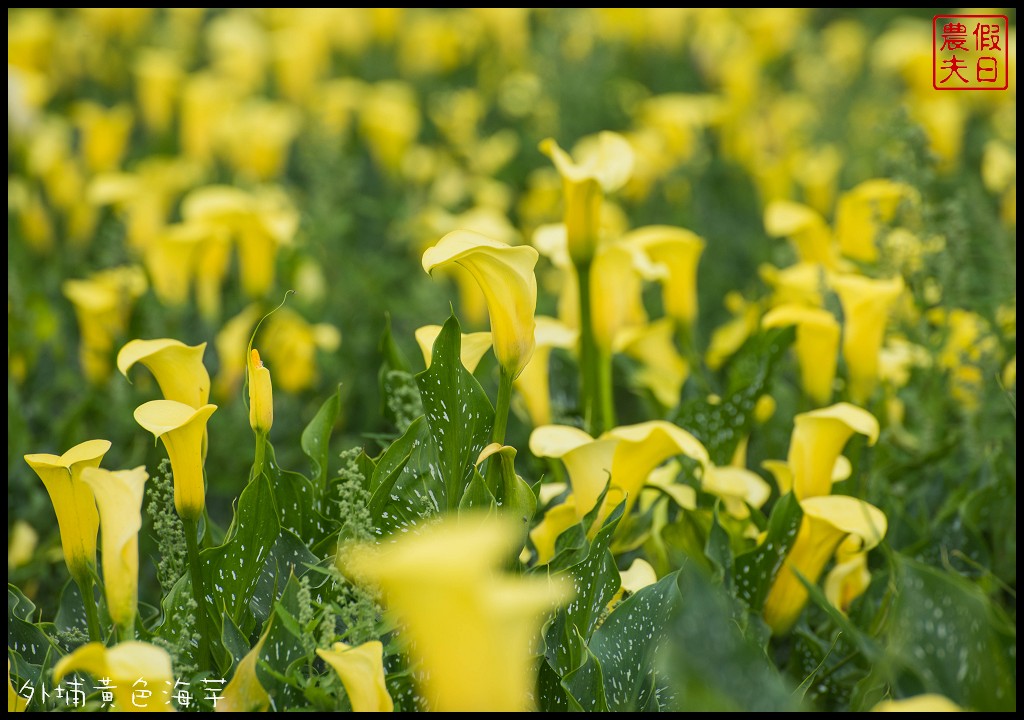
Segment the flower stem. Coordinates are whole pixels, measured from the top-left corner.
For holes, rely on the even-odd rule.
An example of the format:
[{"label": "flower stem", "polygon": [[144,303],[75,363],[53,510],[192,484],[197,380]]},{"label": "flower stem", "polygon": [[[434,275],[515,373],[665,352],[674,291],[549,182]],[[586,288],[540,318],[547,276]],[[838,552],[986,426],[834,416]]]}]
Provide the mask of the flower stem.
[{"label": "flower stem", "polygon": [[615,421],[612,374],[612,361],[610,353],[599,353],[597,360],[597,410],[599,414],[600,422],[599,429],[594,429],[594,435],[614,427]]},{"label": "flower stem", "polygon": [[94,584],[91,578],[84,579],[74,578],[79,588],[85,610],[88,630],[90,641],[103,642],[101,627],[98,614],[97,605],[94,600],[94,596],[93,592]]},{"label": "flower stem", "polygon": [[256,432],[256,441],[255,456],[253,468],[253,477],[258,477],[262,472],[264,467],[267,438],[267,433],[263,432]]},{"label": "flower stem", "polygon": [[595,436],[603,431],[598,395],[598,351],[593,331],[591,305],[590,262],[577,262],[576,267],[578,282],[579,316],[580,322],[579,357],[581,376],[580,393],[585,425],[588,431]]},{"label": "flower stem", "polygon": [[492,437],[492,441],[504,445],[505,437],[510,406],[513,381],[513,377],[503,366],[500,370],[499,388]]},{"label": "flower stem", "polygon": [[182,522],[184,526],[192,588],[197,607],[197,630],[199,637],[197,664],[200,670],[205,670],[211,668],[209,649],[209,634],[206,601],[206,590],[200,562],[198,543],[198,524],[196,520],[183,518]]}]

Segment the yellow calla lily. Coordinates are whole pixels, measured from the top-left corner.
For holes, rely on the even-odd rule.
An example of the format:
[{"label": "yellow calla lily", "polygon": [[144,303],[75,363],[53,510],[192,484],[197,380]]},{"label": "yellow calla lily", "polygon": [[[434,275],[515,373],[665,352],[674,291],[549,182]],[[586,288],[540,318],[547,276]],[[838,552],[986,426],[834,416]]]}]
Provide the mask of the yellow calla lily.
[{"label": "yellow calla lily", "polygon": [[307,389],[315,383],[318,374],[316,356],[318,350],[329,352],[336,350],[341,341],[340,332],[332,325],[325,323],[311,324],[298,313],[284,306],[274,312],[267,320],[260,341],[269,362],[275,369],[275,380],[280,388],[286,392],[293,393]]},{"label": "yellow calla lily", "polygon": [[591,310],[594,339],[599,350],[608,357],[613,350],[620,333],[645,325],[648,319],[643,300],[643,281],[663,278],[668,273],[664,266],[653,263],[643,250],[635,245],[629,245],[623,241],[604,244],[596,254],[590,267],[591,299]]},{"label": "yellow calla lily", "polygon": [[110,471],[94,467],[85,467],[82,472],[82,481],[92,489],[98,507],[102,534],[102,565],[105,594],[110,617],[118,626],[129,631],[133,629],[137,608],[139,559],[138,554],[138,534],[142,525],[141,512],[145,483],[149,476],[143,465],[130,470]]},{"label": "yellow calla lily", "polygon": [[580,520],[593,508],[609,481],[615,449],[619,441],[612,437],[596,440],[584,431],[570,426],[549,425],[535,428],[530,437],[529,448],[536,457],[560,458],[565,465],[573,491],[576,520]]},{"label": "yellow calla lily", "polygon": [[266,435],[273,425],[273,401],[272,382],[269,369],[264,366],[257,349],[252,348],[247,366],[248,376],[249,414],[250,426],[257,435]]},{"label": "yellow calla lily", "polygon": [[694,459],[706,466],[711,462],[706,448],[690,433],[669,422],[656,420],[627,426],[619,426],[605,433],[600,440],[610,438],[619,441],[614,450],[612,466],[612,486],[621,488],[626,494],[627,514],[636,501],[644,484],[650,473],[667,459],[681,454]]},{"label": "yellow calla lily", "polygon": [[643,491],[641,497],[640,507],[645,510],[662,495],[666,495],[681,508],[691,510],[697,510],[697,494],[695,489],[691,486],[675,482],[681,469],[681,465],[678,460],[672,460],[650,472]]},{"label": "yellow calla lily", "polygon": [[515,379],[530,360],[535,345],[535,314],[537,299],[537,286],[534,270],[538,257],[537,251],[527,246],[512,247],[470,231],[456,231],[446,235],[422,255],[422,267],[429,274],[434,268],[457,264],[472,274],[485,294],[489,313],[495,354],[503,369]]},{"label": "yellow calla lily", "polygon": [[136,92],[143,121],[147,128],[156,133],[163,133],[169,128],[174,116],[175,108],[180,82],[184,74],[181,62],[173,51],[151,48],[140,51],[133,65]]},{"label": "yellow calla lily", "polygon": [[364,91],[359,117],[359,130],[367,142],[375,161],[385,170],[393,174],[398,172],[407,151],[418,135],[422,121],[419,102],[414,89],[407,83],[399,81],[384,81],[370,86]]},{"label": "yellow calla lily", "polygon": [[7,683],[8,681],[8,712],[26,712],[29,699],[20,696],[14,688],[11,679],[10,670],[11,662],[9,658],[8,663]]},{"label": "yellow calla lily", "polygon": [[[462,333],[461,340],[460,361],[469,373],[473,373],[482,358],[492,346],[491,332],[478,332],[476,333]],[[427,325],[417,329],[414,334],[424,358],[425,365],[429,368],[431,364],[433,345],[442,329],[441,325]]]},{"label": "yellow calla lily", "polygon": [[462,517],[435,524],[416,534],[400,537],[391,545],[344,548],[338,560],[344,571],[358,580],[380,586],[387,606],[404,628],[402,635],[421,669],[420,682],[428,708],[434,711],[523,711],[532,709],[536,667],[533,659],[543,619],[550,610],[569,599],[572,591],[564,584],[548,579],[506,576],[499,570],[521,537],[516,523],[500,520]]},{"label": "yellow calla lily", "polygon": [[117,357],[117,369],[127,378],[132,366],[142,364],[155,376],[165,400],[171,400],[197,408],[206,404],[209,398],[210,378],[203,362],[206,342],[191,347],[177,340],[164,338],[151,340],[132,340],[121,349]]},{"label": "yellow calla lily", "polygon": [[90,440],[75,446],[60,456],[49,454],[32,454],[23,456],[25,460],[42,481],[51,499],[58,521],[65,562],[71,575],[82,587],[91,586],[90,570],[96,565],[96,543],[99,521],[93,490],[81,480],[82,471],[88,467],[98,467],[103,457],[112,444],[105,440]]},{"label": "yellow calla lily", "polygon": [[247,352],[248,343],[255,325],[259,321],[262,314],[259,306],[254,304],[248,306],[237,315],[226,322],[213,341],[219,360],[219,370],[215,380],[214,394],[220,399],[230,398],[236,390],[245,376],[249,356]]},{"label": "yellow calla lily", "polygon": [[876,237],[883,226],[893,220],[901,203],[906,200],[911,201],[917,198],[917,193],[911,186],[886,179],[874,179],[863,182],[840,196],[836,209],[835,232],[842,254],[851,259],[874,263],[878,258]]},{"label": "yellow calla lily", "polygon": [[563,502],[548,509],[539,523],[529,532],[529,537],[537,552],[537,565],[543,565],[548,563],[554,558],[557,538],[564,532],[579,522],[580,518],[577,512],[575,497],[571,494]]},{"label": "yellow calla lily", "polygon": [[664,289],[664,306],[666,314],[676,320],[682,328],[690,328],[696,320],[698,308],[697,301],[697,265],[706,244],[702,238],[687,229],[668,226],[647,226],[632,231],[623,236],[622,243],[634,244],[643,249],[652,261],[665,266],[668,272],[661,279]]},{"label": "yellow calla lily", "polygon": [[807,590],[793,571],[798,571],[808,582],[816,583],[825,565],[841,542],[852,535],[856,539],[862,552],[866,552],[877,545],[887,532],[887,518],[878,508],[852,497],[835,495],[805,498],[800,504],[804,514],[799,531],[766,599],[763,610],[765,620],[775,634],[782,634],[789,630],[800,614],[808,598]]},{"label": "yellow calla lily", "polygon": [[579,161],[575,160],[552,139],[546,139],[540,145],[540,150],[551,158],[563,181],[564,220],[567,231],[569,253],[575,263],[588,262],[593,256],[599,243],[599,227],[603,194],[622,188],[632,173],[634,158],[633,150],[626,139],[616,133],[602,132],[589,142],[582,142],[577,154]]},{"label": "yellow calla lily", "polygon": [[270,697],[260,682],[255,669],[273,623],[267,623],[265,630],[258,641],[238,663],[233,676],[224,688],[222,700],[216,704],[215,712],[264,712],[269,709]]},{"label": "yellow calla lily", "polygon": [[23,520],[19,520],[14,523],[9,536],[8,545],[8,563],[9,569],[15,569],[28,564],[32,559],[38,544],[39,538],[38,534],[30,524]]},{"label": "yellow calla lily", "polygon": [[867,564],[867,553],[862,551],[859,540],[854,537],[849,537],[839,545],[836,554],[836,563],[826,577],[824,585],[825,596],[834,607],[845,614],[854,600],[864,593],[870,584],[871,577]]},{"label": "yellow calla lily", "polygon": [[964,709],[945,696],[938,694],[922,694],[908,698],[895,700],[885,700],[876,704],[870,712],[963,712]]},{"label": "yellow calla lily", "polygon": [[[787,461],[769,459],[762,462],[761,466],[770,472],[775,480],[781,496],[793,490],[793,473]],[[836,459],[830,479],[833,484],[848,479],[852,474],[852,464],[845,456],[839,455]]]},{"label": "yellow calla lily", "polygon": [[[173,687],[174,681],[170,656],[164,649],[148,643],[132,641],[121,643],[109,649],[97,641],[80,646],[72,653],[60,659],[53,669],[53,682],[57,683],[68,674],[78,671],[87,673],[97,680],[109,678],[115,706],[119,710],[125,712],[173,712],[173,706],[160,699],[160,694],[166,687]],[[152,696],[142,699],[136,697],[133,685],[140,677],[146,682]]]},{"label": "yellow calla lily", "polygon": [[532,243],[539,253],[550,261],[553,267],[554,287],[549,289],[557,289],[558,297],[557,305],[559,318],[566,326],[579,330],[579,294],[577,273],[568,252],[565,224],[548,224],[537,227],[532,237]]},{"label": "yellow calla lily", "polygon": [[175,506],[180,518],[195,522],[201,517],[205,506],[205,486],[203,468],[202,446],[208,419],[218,409],[216,405],[207,404],[197,408],[172,400],[155,400],[143,404],[135,409],[134,416],[139,425],[163,441],[170,460],[174,480]]},{"label": "yellow calla lily", "polygon": [[536,316],[535,321],[535,350],[529,361],[515,381],[514,386],[522,399],[527,413],[534,427],[549,424],[552,420],[549,376],[549,364],[551,352],[554,348],[569,350],[575,347],[578,339],[578,332],[568,327],[558,320],[544,316]]},{"label": "yellow calla lily", "polygon": [[850,397],[855,402],[866,403],[875,387],[879,372],[879,358],[890,313],[904,289],[904,282],[899,276],[886,280],[876,280],[854,275],[835,276],[831,282],[839,298],[843,309],[844,323],[842,348],[849,374]]},{"label": "yellow calla lily", "polygon": [[703,490],[722,499],[727,513],[740,520],[747,520],[750,516],[750,507],[760,509],[771,495],[771,487],[759,475],[743,468],[730,466],[721,467],[710,465],[705,469],[701,482]]},{"label": "yellow calla lily", "polygon": [[759,276],[772,288],[773,292],[770,302],[771,307],[793,304],[820,307],[824,305],[823,292],[825,284],[824,266],[816,263],[803,262],[781,269],[769,264],[762,264],[758,269]]},{"label": "yellow calla lily", "polygon": [[181,223],[164,227],[144,248],[144,259],[154,291],[164,305],[172,307],[180,307],[187,304],[197,259],[211,233],[210,229],[194,223]]},{"label": "yellow calla lily", "polygon": [[748,302],[737,291],[730,291],[725,298],[725,306],[734,317],[717,328],[712,333],[705,359],[709,369],[717,370],[730,358],[757,329],[763,310],[759,303]]},{"label": "yellow calla lily", "polygon": [[330,650],[317,649],[316,654],[330,665],[340,677],[354,712],[393,712],[394,705],[386,686],[383,659],[383,644],[379,641],[369,641],[355,647],[339,642],[334,644]]},{"label": "yellow calla lily", "polygon": [[764,216],[764,223],[767,233],[772,236],[788,238],[793,244],[801,261],[808,263],[819,263],[827,267],[834,267],[837,259],[830,229],[821,214],[812,208],[799,203],[783,200],[777,200],[768,204]]},{"label": "yellow calla lily", "polygon": [[796,325],[796,340],[795,349],[800,369],[802,385],[809,398],[817,405],[825,405],[831,400],[838,358],[840,337],[840,326],[834,316],[826,310],[802,305],[788,304],[771,309],[762,319],[762,325],[767,328]]},{"label": "yellow calla lily", "polygon": [[678,405],[682,388],[690,374],[689,364],[677,349],[674,341],[676,322],[671,318],[661,318],[644,326],[628,328],[619,333],[616,341],[617,349],[640,362],[641,366],[634,375],[634,382],[650,390],[656,400],[667,409]]},{"label": "yellow calla lily", "polygon": [[126,149],[133,122],[133,113],[129,106],[123,104],[108,109],[91,102],[80,102],[74,109],[74,119],[82,134],[82,154],[87,166],[93,173],[113,170],[119,165]]},{"label": "yellow calla lily", "polygon": [[832,479],[837,460],[848,440],[856,433],[867,436],[869,445],[877,441],[880,429],[877,419],[868,411],[847,403],[839,403],[828,407],[796,415],[787,461],[793,477],[793,489],[798,499],[828,495],[831,491]]},{"label": "yellow calla lily", "polygon": [[645,560],[641,558],[635,558],[628,569],[620,572],[620,588],[608,603],[609,609],[624,598],[626,592],[633,594],[643,588],[656,583],[658,579],[655,569]]}]

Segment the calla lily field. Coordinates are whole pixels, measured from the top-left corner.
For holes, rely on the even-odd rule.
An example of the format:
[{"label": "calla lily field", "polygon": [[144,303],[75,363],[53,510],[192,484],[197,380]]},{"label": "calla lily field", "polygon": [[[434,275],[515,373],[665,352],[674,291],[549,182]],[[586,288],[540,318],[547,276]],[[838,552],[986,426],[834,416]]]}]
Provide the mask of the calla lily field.
[{"label": "calla lily field", "polygon": [[877,9],[25,9],[8,9],[8,711],[1016,711],[1016,12]]}]

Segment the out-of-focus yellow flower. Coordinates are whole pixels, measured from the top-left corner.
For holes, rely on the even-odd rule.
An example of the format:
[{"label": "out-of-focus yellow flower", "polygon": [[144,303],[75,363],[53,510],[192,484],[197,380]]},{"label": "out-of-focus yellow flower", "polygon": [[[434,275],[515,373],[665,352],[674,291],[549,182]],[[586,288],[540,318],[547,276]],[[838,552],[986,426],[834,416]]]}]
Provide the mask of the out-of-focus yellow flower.
[{"label": "out-of-focus yellow flower", "polygon": [[110,617],[121,628],[132,632],[137,609],[139,560],[138,555],[138,534],[142,525],[141,513],[145,483],[149,477],[143,465],[130,470],[110,471],[95,467],[85,467],[81,474],[82,481],[91,488],[97,504],[102,532],[101,542],[103,561],[102,565],[105,596]]},{"label": "out-of-focus yellow flower", "polygon": [[759,276],[774,290],[770,302],[771,307],[793,304],[820,307],[824,304],[823,295],[826,278],[821,264],[802,262],[782,269],[764,263],[758,268]]},{"label": "out-of-focus yellow flower", "polygon": [[38,544],[38,534],[32,526],[23,520],[18,520],[14,524],[9,537],[8,548],[8,564],[10,570],[28,564],[31,560]]},{"label": "out-of-focus yellow flower", "polygon": [[222,76],[207,72],[200,72],[188,76],[184,82],[181,92],[180,144],[183,152],[187,157],[205,167],[212,162],[219,135],[218,131],[238,101],[240,89]]},{"label": "out-of-focus yellow flower", "polygon": [[588,263],[597,249],[600,239],[599,227],[603,194],[617,190],[625,184],[631,174],[634,159],[632,149],[623,136],[610,132],[603,132],[594,138],[585,138],[576,151],[577,161],[558,146],[552,138],[541,142],[540,150],[551,158],[563,181],[564,222],[567,230],[568,250],[575,263]]},{"label": "out-of-focus yellow flower", "polygon": [[1014,387],[1016,383],[1016,372],[1015,368],[1016,364],[1016,356],[1014,355],[1004,368],[1002,375],[1002,380],[1005,387]]},{"label": "out-of-focus yellow flower", "polygon": [[291,146],[300,129],[301,117],[295,108],[284,103],[258,100],[252,100],[234,108],[224,119],[219,128],[220,146],[229,164],[244,177],[257,182],[269,181],[281,175],[286,163]]},{"label": "out-of-focus yellow flower", "polygon": [[[474,372],[481,359],[492,346],[491,332],[478,332],[476,333],[462,333],[461,338],[460,360],[462,364],[470,373]],[[440,325],[427,325],[417,329],[414,334],[417,343],[423,355],[425,364],[429,368],[431,364],[433,346],[442,329]]]},{"label": "out-of-focus yellow flower", "polygon": [[419,134],[421,118],[415,91],[407,83],[396,81],[373,84],[366,91],[360,111],[360,132],[366,140],[376,162],[388,172],[396,174],[400,168],[404,155]]},{"label": "out-of-focus yellow flower", "polygon": [[618,335],[615,348],[640,362],[641,366],[634,376],[634,381],[641,386],[649,389],[657,401],[666,408],[674,408],[679,402],[682,388],[690,374],[689,364],[680,354],[674,343],[675,320],[665,317],[640,327],[627,328]]},{"label": "out-of-focus yellow flower", "polygon": [[12,177],[9,182],[8,208],[10,212],[16,216],[22,236],[32,250],[41,254],[48,254],[54,247],[54,227],[39,190],[28,183]]},{"label": "out-of-focus yellow flower", "polygon": [[852,536],[864,554],[877,545],[887,532],[887,519],[883,512],[872,505],[848,496],[820,496],[802,499],[803,518],[795,540],[766,598],[763,610],[765,620],[775,635],[787,632],[800,615],[808,598],[807,590],[794,571],[799,572],[809,583],[816,583],[825,565],[841,542]]},{"label": "out-of-focus yellow flower", "polygon": [[870,711],[874,712],[961,712],[965,710],[945,696],[938,694],[922,694],[912,697],[895,700],[884,700],[875,705]]},{"label": "out-of-focus yellow flower", "polygon": [[869,444],[875,444],[879,434],[878,420],[866,410],[847,403],[839,403],[828,407],[796,415],[787,462],[793,474],[793,489],[798,499],[827,495],[831,492],[833,471],[838,458],[849,439],[856,433],[866,435]]},{"label": "out-of-focus yellow flower", "polygon": [[876,239],[882,227],[893,221],[903,201],[916,201],[918,196],[913,188],[905,184],[886,179],[875,179],[863,182],[840,196],[836,210],[835,225],[835,235],[843,255],[852,259],[867,262],[875,262],[878,257]]},{"label": "out-of-focus yellow flower", "polygon": [[252,348],[248,362],[249,423],[256,435],[266,435],[272,427],[273,421],[273,397],[271,376],[268,368],[264,366],[257,350]]},{"label": "out-of-focus yellow flower", "polygon": [[339,675],[354,712],[393,712],[394,705],[386,686],[383,662],[383,644],[379,641],[369,641],[355,647],[339,642],[334,644],[330,650],[317,649],[317,655],[330,665]]},{"label": "out-of-focus yellow flower", "polygon": [[290,23],[274,31],[271,38],[274,74],[282,96],[293,102],[301,103],[311,98],[320,79],[329,73],[331,61],[329,34],[331,30],[332,10],[318,8],[290,8]]},{"label": "out-of-focus yellow flower", "polygon": [[464,517],[448,520],[385,546],[342,548],[339,561],[343,571],[364,582],[372,582],[382,589],[386,606],[404,627],[402,634],[422,671],[422,692],[430,711],[522,711],[532,709],[536,670],[533,660],[537,651],[543,617],[552,609],[570,598],[570,589],[550,579],[505,576],[498,571],[521,538],[517,523]]},{"label": "out-of-focus yellow flower", "polygon": [[162,134],[168,130],[174,118],[175,108],[183,71],[180,60],[174,52],[162,49],[148,48],[139,53],[133,64],[136,91],[143,122],[153,133]]},{"label": "out-of-focus yellow flower", "polygon": [[111,368],[110,355],[117,337],[125,332],[134,301],[146,291],[145,275],[139,267],[122,267],[98,272],[83,280],[75,279],[65,281],[62,286],[63,293],[73,304],[79,324],[81,344],[80,349],[80,359],[84,373],[91,382],[100,383],[108,377]]},{"label": "out-of-focus yellow flower", "polygon": [[722,499],[727,513],[740,521],[750,518],[750,508],[760,509],[771,495],[771,486],[758,475],[744,468],[729,466],[720,467],[709,464],[705,469],[701,482],[704,491]]},{"label": "out-of-focus yellow flower", "polygon": [[244,96],[262,89],[266,79],[266,69],[269,53],[269,42],[266,31],[250,11],[242,9],[233,9],[214,18],[206,26],[207,41],[211,56],[211,64],[216,73],[225,78]]},{"label": "out-of-focus yellow flower", "polygon": [[8,685],[8,712],[26,712],[29,699],[20,696],[15,690],[11,681],[10,670],[11,662],[9,658],[8,663],[7,681]]},{"label": "out-of-focus yellow flower", "polygon": [[758,328],[762,312],[761,306],[755,302],[749,302],[737,291],[731,291],[725,295],[725,306],[734,317],[712,332],[705,358],[706,363],[711,370],[717,370],[734,354]]},{"label": "out-of-focus yellow flower", "polygon": [[[838,178],[843,162],[840,151],[833,145],[826,145],[819,148],[798,151],[791,161],[793,177],[802,188],[808,205],[819,213],[829,213],[834,204]],[[808,54],[808,62],[817,62],[817,55]],[[831,252],[834,257],[834,247]]]},{"label": "out-of-focus yellow flower", "polygon": [[203,467],[203,448],[207,422],[218,406],[207,404],[197,408],[171,400],[153,400],[136,408],[134,416],[139,425],[163,441],[171,463],[174,485],[176,510],[182,519],[196,521],[202,516],[205,505],[205,481]]},{"label": "out-of-focus yellow flower", "polygon": [[214,343],[219,361],[219,369],[215,382],[214,393],[218,399],[230,398],[245,375],[248,359],[247,347],[254,326],[261,316],[260,308],[256,304],[248,306],[226,323],[214,339]]},{"label": "out-of-focus yellow flower", "polygon": [[435,268],[456,264],[471,273],[485,294],[491,323],[491,331],[495,354],[504,370],[515,379],[529,361],[535,346],[535,314],[537,298],[537,288],[534,270],[538,256],[537,251],[527,246],[512,247],[470,231],[456,231],[446,235],[423,254],[422,265],[428,275]]},{"label": "out-of-focus yellow flower", "polygon": [[152,687],[173,687],[174,681],[170,656],[164,649],[148,643],[132,641],[124,642],[110,648],[97,641],[80,646],[72,653],[60,659],[53,669],[53,680],[55,684],[70,673],[78,671],[89,673],[96,681],[109,678],[116,708],[123,712],[173,712],[173,706],[158,699],[138,699],[133,684],[141,677]]},{"label": "out-of-focus yellow flower", "polygon": [[164,305],[171,307],[181,307],[188,303],[192,279],[203,244],[207,241],[211,233],[209,229],[196,224],[182,223],[165,227],[145,248],[144,260],[155,293]]},{"label": "out-of-focus yellow flower", "polygon": [[178,340],[165,338],[152,340],[132,340],[121,349],[117,357],[117,367],[127,379],[129,370],[136,364],[142,364],[155,376],[165,400],[173,400],[196,409],[206,404],[209,398],[210,378],[203,362],[206,343],[193,346],[188,346]]},{"label": "out-of-focus yellow flower", "polygon": [[899,337],[890,337],[880,352],[879,363],[879,379],[895,388],[903,387],[909,382],[911,370],[916,367],[929,367],[932,362],[932,357],[926,348]]},{"label": "out-of-focus yellow flower", "polygon": [[664,289],[664,305],[666,314],[675,319],[681,327],[688,328],[695,322],[697,315],[697,266],[706,243],[703,239],[686,229],[667,226],[646,226],[627,233],[622,239],[623,243],[636,245],[642,248],[653,262],[664,265],[668,272],[661,279]]},{"label": "out-of-focus yellow flower", "polygon": [[832,278],[831,283],[840,299],[844,316],[842,349],[849,376],[849,390],[852,401],[863,404],[867,402],[876,385],[879,372],[879,357],[891,311],[904,289],[903,279],[899,276],[886,280],[877,280],[855,275],[841,275]]},{"label": "out-of-focus yellow flower", "polygon": [[316,351],[334,352],[341,343],[341,335],[336,327],[326,323],[310,324],[302,316],[288,308],[280,308],[268,318],[260,339],[264,352],[274,370],[276,382],[281,389],[290,393],[298,392],[312,387],[318,377],[316,359]]},{"label": "out-of-focus yellow flower", "polygon": [[765,229],[770,236],[788,238],[793,244],[801,261],[808,263],[816,263],[829,267],[834,267],[837,259],[830,229],[820,213],[809,207],[795,202],[778,200],[769,204],[765,210],[764,221]]},{"label": "out-of-focus yellow flower", "polygon": [[824,585],[825,596],[833,606],[845,614],[854,600],[864,593],[870,584],[871,577],[867,564],[867,553],[861,550],[859,540],[854,537],[849,537],[839,545],[836,554],[836,564],[826,577]]},{"label": "out-of-focus yellow flower", "polygon": [[58,522],[65,562],[72,577],[82,586],[91,586],[91,572],[96,563],[96,539],[99,523],[93,491],[82,480],[82,471],[88,467],[98,467],[112,443],[105,440],[90,440],[77,445],[60,456],[49,454],[25,454],[24,459],[43,482],[52,502]]},{"label": "out-of-focus yellow flower", "polygon": [[114,170],[119,166],[125,152],[133,124],[133,112],[127,105],[120,105],[110,108],[105,108],[95,103],[82,101],[74,109],[73,116],[82,136],[81,148],[83,158],[88,169],[94,173]]},{"label": "out-of-focus yellow flower", "polygon": [[600,351],[609,356],[615,348],[620,334],[630,329],[646,325],[648,318],[642,298],[644,280],[666,279],[668,271],[663,265],[653,263],[645,252],[635,245],[623,241],[608,243],[599,248],[590,266],[591,298],[591,317],[595,342]]},{"label": "out-of-focus yellow flower", "polygon": [[826,310],[800,305],[789,304],[779,306],[769,311],[762,319],[762,326],[769,328],[796,325],[796,350],[803,387],[809,398],[817,405],[825,405],[831,400],[839,352],[840,326],[832,314]]},{"label": "out-of-focus yellow flower", "polygon": [[215,712],[264,712],[269,709],[270,697],[260,682],[256,672],[257,663],[269,633],[271,624],[269,623],[258,641],[237,664],[231,681],[224,687],[221,701],[216,704]]},{"label": "out-of-focus yellow flower", "polygon": [[533,426],[537,427],[551,423],[551,409],[549,363],[551,351],[555,348],[567,350],[575,348],[579,333],[556,319],[537,315],[535,331],[535,350],[530,360],[516,379],[514,385],[522,399],[527,413]]}]

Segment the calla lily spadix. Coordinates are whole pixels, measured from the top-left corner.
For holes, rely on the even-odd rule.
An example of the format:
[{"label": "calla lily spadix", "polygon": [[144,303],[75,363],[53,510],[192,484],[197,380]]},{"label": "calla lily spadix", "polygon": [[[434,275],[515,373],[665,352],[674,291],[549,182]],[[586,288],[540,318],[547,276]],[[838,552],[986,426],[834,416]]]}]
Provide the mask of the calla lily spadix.
[{"label": "calla lily spadix", "polygon": [[834,316],[826,310],[803,305],[787,304],[771,309],[762,319],[762,326],[770,328],[796,325],[796,340],[795,349],[800,369],[802,385],[809,398],[817,405],[825,405],[831,400],[838,358],[840,335],[840,326]]},{"label": "calla lily spadix", "polygon": [[202,445],[208,419],[218,409],[216,405],[207,404],[197,408],[172,400],[153,400],[136,408],[134,416],[139,425],[164,442],[170,461],[174,480],[175,506],[180,517],[195,522],[201,517],[205,504],[205,485],[203,473]]},{"label": "calla lily spadix", "polygon": [[150,691],[154,694],[147,699],[138,699],[135,694],[138,688],[132,686],[141,676],[146,682],[148,687],[155,688],[174,687],[174,678],[170,656],[164,649],[148,643],[131,641],[108,648],[99,642],[91,642],[78,648],[58,661],[53,670],[53,680],[55,684],[69,674],[75,672],[86,672],[97,681],[108,678],[116,709],[125,712],[173,712],[173,705],[164,702],[158,691]]},{"label": "calla lily spadix", "polygon": [[516,523],[500,519],[463,516],[437,524],[383,546],[351,546],[340,549],[338,561],[343,572],[358,581],[379,586],[388,609],[403,628],[401,635],[419,666],[421,691],[430,711],[522,711],[532,709],[536,672],[534,657],[544,616],[571,596],[571,588],[553,579],[505,575],[499,571],[522,537]]},{"label": "calla lily spadix", "polygon": [[141,512],[145,483],[149,476],[143,465],[130,470],[114,471],[91,467],[83,468],[82,481],[92,489],[98,507],[101,527],[102,563],[104,587],[108,610],[112,620],[120,627],[129,631],[133,628],[137,609],[139,564],[138,549],[138,534],[142,525]]},{"label": "calla lily spadix", "polygon": [[446,235],[436,244],[424,252],[421,264],[428,274],[435,268],[456,264],[467,270],[478,282],[486,297],[490,321],[494,352],[501,366],[514,379],[529,361],[535,346],[535,314],[537,299],[537,286],[534,270],[538,257],[537,251],[529,246],[510,246],[470,231],[456,231]]},{"label": "calla lily spadix", "polygon": [[[492,345],[492,337],[490,332],[478,332],[474,333],[462,333],[461,340],[460,361],[468,372],[473,373],[481,360]],[[441,325],[427,325],[419,328],[414,333],[416,341],[423,355],[426,368],[431,366],[433,345],[442,329]]]},{"label": "calla lily spadix", "polygon": [[354,712],[393,712],[394,705],[386,686],[383,659],[383,644],[379,641],[370,641],[355,647],[339,642],[334,644],[330,650],[317,649],[316,653],[338,673]]},{"label": "calla lily spadix", "polygon": [[42,481],[51,499],[58,522],[65,562],[72,577],[82,586],[91,586],[90,570],[96,565],[96,545],[99,521],[94,494],[90,486],[82,481],[82,473],[85,468],[98,467],[104,455],[111,448],[111,442],[104,440],[90,440],[75,446],[60,456],[49,454],[31,454],[23,456],[25,460]]},{"label": "calla lily spadix", "polygon": [[806,498],[800,502],[803,513],[800,529],[765,601],[763,610],[765,620],[775,634],[782,634],[789,630],[800,615],[808,598],[807,590],[794,571],[799,572],[809,583],[816,583],[825,565],[841,542],[852,536],[859,545],[861,551],[866,552],[877,545],[887,532],[887,518],[881,510],[856,498],[846,496],[834,495]]},{"label": "calla lily spadix", "polygon": [[879,422],[870,412],[848,403],[839,403],[828,407],[797,415],[795,419],[787,461],[793,477],[793,489],[798,499],[827,495],[831,492],[832,478],[837,461],[848,440],[856,433],[867,436],[869,445],[877,441],[879,433]]},{"label": "calla lily spadix", "polygon": [[197,408],[206,404],[209,398],[210,378],[203,361],[206,342],[192,347],[174,339],[163,338],[151,340],[132,340],[121,349],[117,357],[117,369],[127,378],[132,366],[142,364],[153,374],[162,391],[165,400],[171,400]]}]

